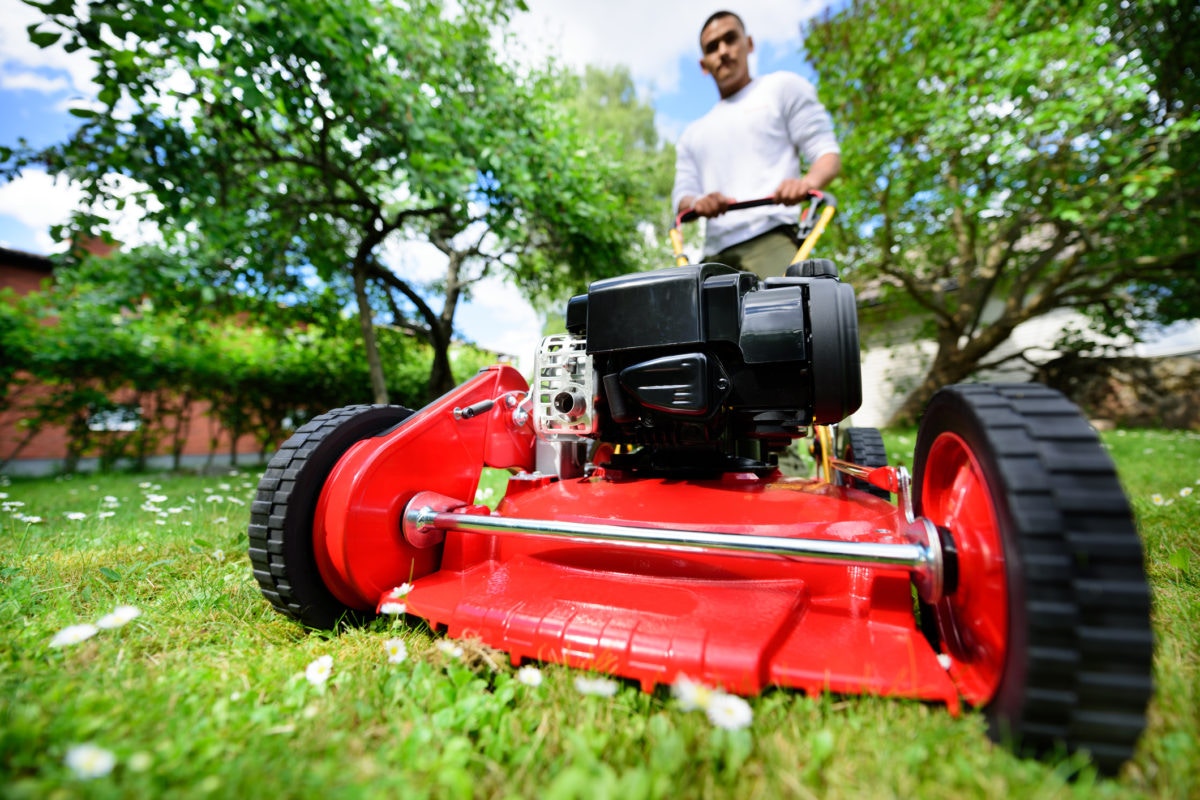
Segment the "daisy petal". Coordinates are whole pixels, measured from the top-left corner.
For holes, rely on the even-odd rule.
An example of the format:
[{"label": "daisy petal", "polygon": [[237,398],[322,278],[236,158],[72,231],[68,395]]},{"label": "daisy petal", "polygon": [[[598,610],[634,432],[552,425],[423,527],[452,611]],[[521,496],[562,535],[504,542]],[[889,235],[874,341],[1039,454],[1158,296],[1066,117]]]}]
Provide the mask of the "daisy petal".
[{"label": "daisy petal", "polygon": [[749,705],[743,698],[721,692],[714,695],[710,701],[706,713],[711,723],[718,727],[729,730],[738,730],[748,727],[753,719],[753,712]]},{"label": "daisy petal", "polygon": [[66,765],[74,774],[78,778],[86,780],[102,777],[110,773],[116,765],[116,759],[113,753],[92,743],[86,743],[68,748],[64,761]]},{"label": "daisy petal", "polygon": [[391,639],[384,642],[384,648],[388,655],[388,659],[389,663],[398,664],[404,662],[408,656],[406,644],[402,639]]},{"label": "daisy petal", "polygon": [[714,694],[713,690],[702,684],[691,680],[688,676],[680,674],[672,686],[672,693],[683,711],[689,711],[707,708]]},{"label": "daisy petal", "polygon": [[331,674],[333,660],[331,655],[323,655],[309,664],[306,669],[305,676],[309,683],[315,686],[323,686],[328,680]]},{"label": "daisy petal", "polygon": [[95,625],[84,623],[69,626],[59,631],[52,639],[50,643],[51,647],[57,648],[79,643],[94,636],[99,630]]},{"label": "daisy petal", "polygon": [[96,622],[96,627],[103,629],[112,629],[122,627],[141,615],[141,611],[137,607],[129,605],[122,605],[117,607],[114,611],[106,615]]},{"label": "daisy petal", "polygon": [[521,667],[517,672],[516,677],[517,681],[527,686],[534,687],[540,686],[543,680],[542,674],[538,668],[531,665]]}]

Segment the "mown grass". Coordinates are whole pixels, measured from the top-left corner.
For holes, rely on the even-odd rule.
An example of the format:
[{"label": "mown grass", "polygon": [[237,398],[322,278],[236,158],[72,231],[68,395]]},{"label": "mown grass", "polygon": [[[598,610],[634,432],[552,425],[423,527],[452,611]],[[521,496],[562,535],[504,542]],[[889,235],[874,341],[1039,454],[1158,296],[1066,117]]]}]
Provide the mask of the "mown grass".
[{"label": "mown grass", "polygon": [[[216,477],[99,475],[62,479],[15,480],[1,487],[0,536],[0,791],[6,797],[509,797],[586,798],[717,797],[1195,797],[1200,789],[1200,435],[1117,431],[1103,437],[1120,470],[1144,537],[1154,597],[1156,695],[1136,757],[1116,779],[1101,779],[1080,759],[1023,760],[990,743],[977,713],[955,718],[938,706],[869,697],[812,697],[781,690],[753,699],[754,723],[744,730],[718,730],[699,712],[685,712],[664,692],[649,695],[623,684],[613,697],[582,696],[575,688],[573,670],[544,665],[540,687],[522,684],[504,658],[470,645],[460,659],[439,651],[429,630],[384,619],[338,636],[308,632],[273,612],[257,590],[245,554],[247,513],[259,473],[250,471]],[[123,603],[142,610],[133,622],[68,647],[52,648],[49,641],[67,625],[94,621]],[[116,767],[103,777],[82,781],[63,762],[69,747],[92,741],[116,755]],[[322,655],[333,656],[332,677],[322,688],[305,681],[305,666]],[[894,463],[910,460],[914,435],[904,430],[887,436]],[[410,654],[401,664],[388,663],[382,642],[402,637]]]}]

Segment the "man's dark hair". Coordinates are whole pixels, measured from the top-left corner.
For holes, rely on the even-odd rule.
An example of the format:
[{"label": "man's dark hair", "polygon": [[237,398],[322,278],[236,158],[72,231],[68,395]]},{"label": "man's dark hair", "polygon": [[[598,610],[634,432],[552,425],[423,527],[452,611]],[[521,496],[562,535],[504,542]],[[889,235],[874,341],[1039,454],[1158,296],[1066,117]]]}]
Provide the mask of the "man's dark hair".
[{"label": "man's dark hair", "polygon": [[720,19],[730,17],[734,19],[744,34],[746,29],[743,21],[740,16],[733,12],[726,10],[718,10],[709,16],[703,24],[700,33],[701,38],[704,30],[712,23]]}]

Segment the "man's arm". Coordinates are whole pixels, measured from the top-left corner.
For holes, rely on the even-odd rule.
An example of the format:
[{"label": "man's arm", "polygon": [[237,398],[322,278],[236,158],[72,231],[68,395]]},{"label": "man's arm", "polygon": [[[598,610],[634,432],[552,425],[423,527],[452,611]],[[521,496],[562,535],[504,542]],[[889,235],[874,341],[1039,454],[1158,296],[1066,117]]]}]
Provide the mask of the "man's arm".
[{"label": "man's arm", "polygon": [[678,198],[675,204],[675,214],[688,210],[693,210],[702,217],[713,217],[725,213],[733,199],[719,192],[704,193],[701,183],[699,166],[686,140],[687,131],[678,143],[676,150],[676,173],[672,196]]},{"label": "man's arm", "polygon": [[816,159],[806,174],[802,177],[785,179],[776,190],[773,196],[777,202],[787,205],[794,205],[804,201],[811,191],[823,189],[839,174],[841,167],[840,155],[836,153],[825,153]]}]

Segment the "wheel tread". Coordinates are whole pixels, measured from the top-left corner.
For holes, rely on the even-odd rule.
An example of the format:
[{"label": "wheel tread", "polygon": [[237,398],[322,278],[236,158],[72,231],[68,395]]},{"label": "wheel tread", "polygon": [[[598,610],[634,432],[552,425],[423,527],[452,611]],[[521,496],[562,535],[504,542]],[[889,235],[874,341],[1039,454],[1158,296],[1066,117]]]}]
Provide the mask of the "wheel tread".
[{"label": "wheel tread", "polygon": [[[1078,409],[1058,392],[1036,384],[947,386],[930,404],[930,416],[962,408],[982,426],[1019,540],[1028,621],[1025,689],[1021,706],[1013,719],[991,719],[993,736],[1017,735],[1023,745],[1044,753],[1066,744],[1070,750],[1088,751],[1101,770],[1113,772],[1129,757],[1146,723],[1145,710],[1152,692],[1151,665],[1153,642],[1149,622],[1150,605],[1142,546],[1112,462]],[[919,436],[916,474],[919,485],[923,450]]]},{"label": "wheel tread", "polygon": [[[383,429],[390,427],[410,414],[409,410],[398,406],[368,405],[355,405],[336,409],[316,417],[303,425],[276,451],[259,483],[255,499],[251,502],[251,521],[248,527],[249,553],[254,576],[264,597],[276,611],[290,618],[319,627],[333,627],[328,609],[314,612],[298,595],[292,579],[295,566],[289,564],[287,556],[286,525],[289,505],[308,461],[327,438],[345,423],[376,409],[388,409],[394,413],[378,415],[384,420]],[[346,616],[345,611],[338,611],[333,618],[339,621]]]}]

